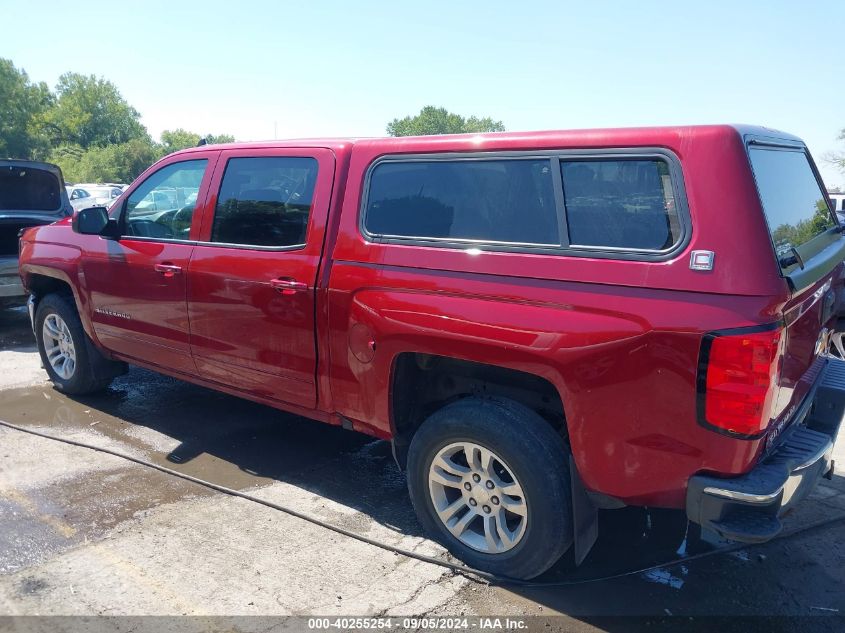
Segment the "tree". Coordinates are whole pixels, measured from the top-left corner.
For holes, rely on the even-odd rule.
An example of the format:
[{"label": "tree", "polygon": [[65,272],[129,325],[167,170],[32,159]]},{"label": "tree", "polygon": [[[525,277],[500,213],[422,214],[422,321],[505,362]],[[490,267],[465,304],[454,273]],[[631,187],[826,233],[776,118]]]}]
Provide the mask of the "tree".
[{"label": "tree", "polygon": [[407,116],[401,119],[395,119],[387,124],[387,133],[392,136],[407,136],[493,132],[504,131],[505,127],[501,121],[495,121],[489,117],[480,118],[473,116],[466,118],[454,113],[449,112],[444,108],[437,108],[433,106],[425,106],[416,116]]},{"label": "tree", "polygon": [[78,145],[84,149],[124,143],[136,139],[150,139],[146,128],[140,123],[140,113],[127,103],[113,83],[93,75],[84,75],[76,73],[65,73],[60,77],[56,88],[57,98],[55,104],[45,115],[45,122],[55,145],[66,144]]},{"label": "tree", "polygon": [[205,138],[208,144],[229,143],[234,142],[234,137],[227,134],[215,135],[209,134],[203,137],[198,134],[179,128],[175,130],[166,130],[161,133],[161,145],[165,155],[183,149],[197,146],[202,138]]},{"label": "tree", "polygon": [[[829,162],[835,165],[845,174],[845,153],[842,152],[828,153],[824,158]],[[845,129],[842,129],[838,137],[838,140],[845,140]]]},{"label": "tree", "polygon": [[[58,80],[55,96],[45,83],[33,84],[23,70],[19,70],[8,60],[0,58],[0,157],[45,158],[59,165],[68,180],[95,182],[130,182],[147,167],[166,154],[198,145],[202,136],[181,128],[163,131],[160,143],[155,143],[141,123],[139,112],[126,101],[112,82],[92,75],[65,73]],[[208,144],[234,142],[234,136],[226,134],[204,136]]]},{"label": "tree", "polygon": [[30,159],[43,157],[49,146],[49,141],[43,133],[43,115],[52,104],[53,98],[47,85],[42,82],[37,84],[30,82],[26,71],[16,69],[11,60],[0,58],[0,157],[10,157]]},{"label": "tree", "polygon": [[828,229],[833,225],[829,209],[825,200],[821,199],[816,202],[816,209],[814,214],[811,218],[799,220],[795,225],[785,223],[780,225],[773,231],[772,236],[776,247],[789,247],[802,245]]},{"label": "tree", "polygon": [[49,160],[59,165],[66,179],[72,182],[107,182],[130,183],[144,170],[161,157],[161,148],[147,139],[137,138],[121,144],[115,144],[102,147],[92,147],[86,150],[77,145],[64,145],[52,151]]},{"label": "tree", "polygon": [[200,135],[180,128],[173,130],[164,130],[161,134],[160,138],[161,142],[161,147],[164,155],[183,149],[197,146],[200,140]]},{"label": "tree", "polygon": [[208,144],[218,144],[231,143],[235,142],[235,137],[229,134],[225,134],[215,135],[209,134],[204,137]]}]

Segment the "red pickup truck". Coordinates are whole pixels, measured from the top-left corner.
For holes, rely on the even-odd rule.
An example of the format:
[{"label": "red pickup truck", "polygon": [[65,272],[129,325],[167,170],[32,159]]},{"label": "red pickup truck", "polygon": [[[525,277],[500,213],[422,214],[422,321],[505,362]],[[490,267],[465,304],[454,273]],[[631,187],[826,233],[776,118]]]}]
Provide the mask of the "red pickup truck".
[{"label": "red pickup truck", "polygon": [[572,546],[579,563],[595,541],[598,510],[637,505],[683,509],[691,521],[726,538],[750,542],[771,539],[781,528],[780,517],[833,469],[831,451],[845,408],[845,363],[826,354],[843,276],[845,240],[808,151],[799,138],[764,128],[705,126],[375,139],[310,140],[196,147],[170,155],[146,170],[110,209],[87,208],[64,220],[23,233],[19,265],[44,366],[58,390],[77,395],[101,389],[129,363],[391,441],[421,523],[456,555],[478,568],[522,579],[541,574]]}]

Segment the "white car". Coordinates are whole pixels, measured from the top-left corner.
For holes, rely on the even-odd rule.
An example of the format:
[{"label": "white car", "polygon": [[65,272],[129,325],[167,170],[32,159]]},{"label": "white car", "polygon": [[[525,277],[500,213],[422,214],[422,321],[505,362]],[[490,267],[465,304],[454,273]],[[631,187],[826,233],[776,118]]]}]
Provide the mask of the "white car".
[{"label": "white car", "polygon": [[66,187],[69,199],[72,206],[75,210],[97,206],[103,206],[108,207],[124,192],[119,186],[113,185],[85,184],[77,184]]}]

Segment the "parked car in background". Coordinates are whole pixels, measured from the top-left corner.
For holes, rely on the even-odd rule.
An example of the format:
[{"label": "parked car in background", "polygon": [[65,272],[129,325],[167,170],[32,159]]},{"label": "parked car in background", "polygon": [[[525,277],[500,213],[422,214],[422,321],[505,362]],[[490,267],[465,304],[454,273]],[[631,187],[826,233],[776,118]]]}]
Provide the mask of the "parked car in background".
[{"label": "parked car in background", "polygon": [[833,209],[837,214],[841,222],[845,223],[845,192],[835,191],[828,191],[828,193]]},{"label": "parked car in background", "polygon": [[116,185],[86,184],[75,184],[67,187],[68,196],[74,210],[96,206],[103,206],[108,207],[123,193],[123,189]]},{"label": "parked car in background", "polygon": [[72,209],[63,185],[62,173],[58,166],[47,163],[22,160],[0,160],[0,305],[24,304],[26,296],[19,274],[18,265],[19,233],[25,228],[47,224],[71,215]]},{"label": "parked car in background", "polygon": [[84,189],[73,185],[66,185],[65,189],[69,200],[74,210],[78,210],[90,206],[96,206],[91,204],[93,201],[91,193]]},{"label": "parked car in background", "polygon": [[27,230],[22,238],[21,273],[31,294],[33,325],[45,369],[58,390],[80,396],[103,388],[130,363],[390,441],[397,461],[406,471],[410,495],[421,524],[460,558],[477,568],[521,579],[538,576],[572,547],[576,563],[583,560],[598,535],[598,509],[644,506],[677,509],[706,532],[742,542],[764,542],[781,532],[782,520],[832,469],[832,447],[845,410],[845,362],[826,354],[835,319],[835,281],[842,278],[845,237],[829,205],[811,156],[801,139],[765,128],[722,126],[681,127],[282,142],[195,147],[167,156],[138,178],[110,211],[95,207],[54,225]]},{"label": "parked car in background", "polygon": [[143,200],[139,201],[136,207],[139,211],[143,210],[152,212],[161,211],[170,211],[178,208],[176,197],[175,190],[171,189],[162,189],[150,192]]}]

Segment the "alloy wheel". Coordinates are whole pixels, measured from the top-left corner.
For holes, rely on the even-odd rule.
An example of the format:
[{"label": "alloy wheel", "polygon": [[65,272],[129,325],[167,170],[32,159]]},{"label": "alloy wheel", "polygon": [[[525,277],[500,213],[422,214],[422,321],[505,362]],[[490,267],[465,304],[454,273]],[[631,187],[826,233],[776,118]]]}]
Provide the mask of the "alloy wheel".
[{"label": "alloy wheel", "polygon": [[74,343],[68,327],[64,320],[57,314],[51,312],[44,320],[42,327],[42,335],[45,353],[48,361],[54,372],[62,379],[68,380],[73,376],[76,366],[76,353]]},{"label": "alloy wheel", "polygon": [[450,444],[439,451],[429,465],[429,490],[434,508],[441,522],[451,534],[465,545],[477,551],[492,554],[501,554],[515,547],[525,535],[528,519],[527,504],[523,490],[512,471],[503,460],[492,451],[475,443],[466,441]]}]

